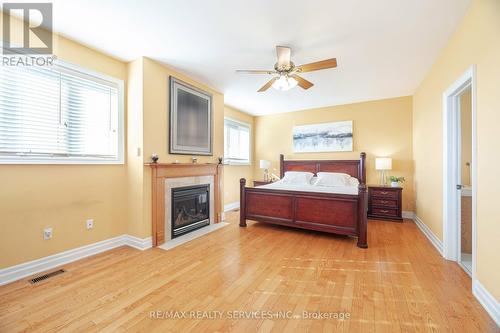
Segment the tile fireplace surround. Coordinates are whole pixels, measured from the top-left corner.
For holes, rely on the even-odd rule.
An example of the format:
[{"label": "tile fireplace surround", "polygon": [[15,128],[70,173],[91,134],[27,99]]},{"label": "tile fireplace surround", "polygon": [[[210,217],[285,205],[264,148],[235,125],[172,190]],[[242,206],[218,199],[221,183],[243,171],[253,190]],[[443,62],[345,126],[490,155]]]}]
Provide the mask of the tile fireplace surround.
[{"label": "tile fireplace surround", "polygon": [[210,224],[219,223],[222,217],[222,206],[221,202],[222,188],[222,165],[216,164],[190,164],[186,163],[172,164],[159,164],[150,163],[146,165],[152,168],[152,224],[153,246],[158,246],[171,239],[171,194],[172,188],[200,184],[210,184]]}]

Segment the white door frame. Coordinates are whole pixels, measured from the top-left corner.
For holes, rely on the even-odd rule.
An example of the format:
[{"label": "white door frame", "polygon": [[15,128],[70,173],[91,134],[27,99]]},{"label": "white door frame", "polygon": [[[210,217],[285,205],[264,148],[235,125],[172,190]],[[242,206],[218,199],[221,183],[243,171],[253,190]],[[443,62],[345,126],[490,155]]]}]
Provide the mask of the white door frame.
[{"label": "white door frame", "polygon": [[461,145],[458,141],[460,130],[459,115],[457,111],[459,106],[459,98],[466,88],[471,88],[472,115],[472,160],[471,171],[472,177],[471,181],[472,189],[472,279],[475,280],[476,266],[476,209],[477,187],[477,139],[476,116],[476,66],[472,65],[469,69],[443,93],[443,254],[446,259],[456,261],[460,261],[460,227],[456,221],[460,221],[459,200],[460,192],[456,189],[456,185],[460,183],[459,177],[460,165],[460,152],[457,148]]}]

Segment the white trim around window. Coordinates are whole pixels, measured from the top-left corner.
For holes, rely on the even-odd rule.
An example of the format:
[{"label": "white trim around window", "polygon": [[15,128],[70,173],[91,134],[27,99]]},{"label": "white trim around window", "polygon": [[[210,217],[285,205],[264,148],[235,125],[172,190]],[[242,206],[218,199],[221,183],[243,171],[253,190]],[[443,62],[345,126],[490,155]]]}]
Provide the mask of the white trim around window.
[{"label": "white trim around window", "polygon": [[[117,117],[114,123],[116,127],[117,135],[112,146],[117,145],[116,152],[109,156],[97,155],[88,154],[88,155],[81,154],[72,156],[64,153],[42,153],[44,154],[16,152],[0,154],[0,164],[124,164],[124,81],[107,75],[90,70],[57,59],[53,66],[57,72],[70,74],[74,77],[89,80],[96,83],[115,87],[117,99],[112,101],[110,96],[110,103],[116,103],[118,112],[114,112],[110,117]],[[76,80],[75,84],[80,84]]]},{"label": "white trim around window", "polygon": [[[252,159],[252,128],[251,124],[229,117],[224,117],[224,163],[228,165],[235,165],[250,166]],[[248,128],[248,141],[249,139],[248,148],[248,159],[242,159],[226,157],[228,152],[227,152],[226,129],[226,123],[232,124],[242,128]]]}]

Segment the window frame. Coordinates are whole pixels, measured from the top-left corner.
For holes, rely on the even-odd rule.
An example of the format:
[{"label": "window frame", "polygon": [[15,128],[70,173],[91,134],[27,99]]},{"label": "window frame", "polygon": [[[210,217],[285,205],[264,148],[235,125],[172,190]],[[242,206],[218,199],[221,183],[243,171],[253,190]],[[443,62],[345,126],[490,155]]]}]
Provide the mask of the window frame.
[{"label": "window frame", "polygon": [[83,165],[88,164],[93,165],[124,164],[125,157],[124,152],[125,141],[124,136],[124,120],[125,114],[124,107],[125,103],[124,98],[124,80],[123,80],[85,68],[81,66],[57,59],[53,65],[60,71],[70,72],[80,77],[93,79],[97,82],[102,81],[116,85],[118,90],[117,95],[118,101],[118,126],[117,128],[118,134],[117,142],[118,146],[116,158],[108,158],[69,156],[66,157],[58,155],[50,156],[39,156],[20,153],[9,155],[0,155],[0,164],[43,164],[50,165],[79,164]]},{"label": "window frame", "polygon": [[[251,166],[252,164],[252,145],[253,147],[252,138],[252,125],[249,123],[242,121],[229,117],[224,117],[224,164],[228,165],[243,166]],[[225,141],[226,134],[225,136],[226,128],[226,120],[237,124],[241,126],[243,126],[248,127],[249,131],[249,156],[248,161],[243,161],[235,159],[225,157],[226,149],[226,139]]]}]

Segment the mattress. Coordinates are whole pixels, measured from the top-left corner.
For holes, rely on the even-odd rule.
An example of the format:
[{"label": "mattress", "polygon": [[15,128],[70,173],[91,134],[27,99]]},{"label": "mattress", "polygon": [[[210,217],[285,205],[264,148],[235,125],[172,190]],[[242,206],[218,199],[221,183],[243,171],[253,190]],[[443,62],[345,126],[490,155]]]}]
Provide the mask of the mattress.
[{"label": "mattress", "polygon": [[358,186],[318,186],[309,184],[305,185],[285,184],[278,181],[273,183],[259,186],[256,187],[261,188],[277,190],[299,191],[338,194],[354,195],[358,195]]}]

